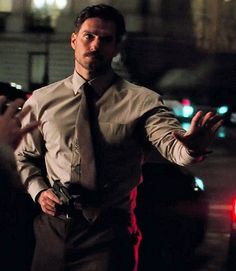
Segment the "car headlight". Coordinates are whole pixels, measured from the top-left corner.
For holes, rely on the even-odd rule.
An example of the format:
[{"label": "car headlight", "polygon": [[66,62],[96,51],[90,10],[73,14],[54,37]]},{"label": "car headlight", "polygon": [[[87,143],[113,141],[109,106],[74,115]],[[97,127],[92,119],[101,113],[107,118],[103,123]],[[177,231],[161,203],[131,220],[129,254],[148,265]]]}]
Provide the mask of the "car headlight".
[{"label": "car headlight", "polygon": [[194,190],[196,191],[200,191],[198,190],[204,191],[205,189],[204,183],[203,180],[197,177],[194,177],[195,185]]},{"label": "car headlight", "polygon": [[221,115],[223,115],[227,113],[229,109],[229,107],[225,105],[221,106],[217,108],[217,113]]}]

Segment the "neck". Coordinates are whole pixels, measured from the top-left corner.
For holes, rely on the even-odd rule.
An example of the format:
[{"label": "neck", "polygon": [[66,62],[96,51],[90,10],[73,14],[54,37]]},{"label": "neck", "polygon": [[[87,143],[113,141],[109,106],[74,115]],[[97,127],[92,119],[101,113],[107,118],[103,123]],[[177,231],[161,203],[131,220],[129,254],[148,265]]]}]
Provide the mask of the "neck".
[{"label": "neck", "polygon": [[89,70],[83,69],[85,70],[77,69],[76,68],[76,72],[82,77],[86,80],[88,81],[100,76],[101,76],[107,73],[111,68],[109,66],[109,68],[102,70],[104,69],[102,69],[98,71]]}]

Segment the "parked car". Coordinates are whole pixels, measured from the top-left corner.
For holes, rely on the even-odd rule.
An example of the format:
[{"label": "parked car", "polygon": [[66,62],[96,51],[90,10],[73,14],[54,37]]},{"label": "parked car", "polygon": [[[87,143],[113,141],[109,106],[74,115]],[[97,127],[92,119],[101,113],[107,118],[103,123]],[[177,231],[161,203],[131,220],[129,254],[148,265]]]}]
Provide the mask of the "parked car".
[{"label": "parked car", "polygon": [[[26,101],[31,95],[31,92],[28,92],[23,90],[21,85],[15,83],[1,82],[0,83],[0,95],[2,95],[6,97],[7,99],[6,106],[2,106],[1,108],[1,112],[3,112],[6,108],[7,105],[12,101],[18,98],[20,98]],[[21,109],[20,107],[19,110]]]},{"label": "parked car", "polygon": [[191,120],[196,112],[200,110],[204,112],[205,113],[211,111],[215,112],[221,116],[224,121],[224,125],[219,128],[216,134],[218,138],[224,138],[228,136],[228,131],[227,127],[231,127],[235,126],[236,122],[236,114],[231,107],[227,106],[228,105],[222,104],[223,105],[217,107],[213,107],[201,105],[197,105],[193,103],[188,99],[184,99],[181,101],[173,99],[164,99],[164,103],[170,108],[181,123],[183,128],[186,130],[188,130],[190,126]]},{"label": "parked car", "polygon": [[193,255],[195,250],[202,242],[205,236],[208,212],[208,205],[207,196],[203,181],[184,168],[170,163],[147,163],[143,165],[143,181],[138,190],[137,206],[136,209],[137,221],[142,233],[142,241],[140,246],[139,265],[139,271],[153,270],[174,271],[189,271],[188,266],[190,260]]},{"label": "parked car", "polygon": [[231,107],[226,104],[222,104],[216,107],[209,106],[196,104],[194,103],[189,99],[182,99],[181,101],[173,99],[165,99],[164,101],[167,106],[171,108],[174,113],[181,122],[187,122],[191,120],[191,119],[198,110],[200,110],[204,112],[212,111],[217,113],[222,116],[222,117],[225,121],[225,124],[229,124],[233,121],[230,119],[234,118],[230,115],[232,115],[234,111]]},{"label": "parked car", "polygon": [[26,100],[31,96],[31,92],[28,92],[23,89],[21,85],[17,84],[12,82],[13,83],[5,82],[0,82],[0,95],[2,95],[6,96],[9,101],[12,101],[18,98],[20,98]]}]

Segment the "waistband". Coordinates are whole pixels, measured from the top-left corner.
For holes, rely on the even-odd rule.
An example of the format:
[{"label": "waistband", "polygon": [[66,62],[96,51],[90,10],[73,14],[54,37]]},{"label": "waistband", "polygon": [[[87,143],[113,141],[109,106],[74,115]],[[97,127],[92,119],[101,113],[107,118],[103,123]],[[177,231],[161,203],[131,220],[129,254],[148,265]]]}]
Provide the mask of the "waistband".
[{"label": "waistband", "polygon": [[81,220],[81,216],[82,217],[90,224],[96,222],[100,224],[109,225],[123,225],[128,226],[132,225],[132,214],[127,213],[125,210],[119,209],[113,209],[111,208],[110,210],[106,209],[105,210],[96,208],[88,208],[90,207],[82,209],[76,210],[70,213],[64,212],[62,212],[56,216],[63,219],[76,219]]},{"label": "waistband", "polygon": [[83,187],[79,184],[77,184],[71,183],[67,188],[68,192],[71,196],[71,197],[76,199],[77,203],[78,201],[83,205],[88,205],[97,207],[99,204],[99,206],[102,204],[104,193],[101,193],[103,192],[99,190],[91,191],[93,190],[89,190]]}]

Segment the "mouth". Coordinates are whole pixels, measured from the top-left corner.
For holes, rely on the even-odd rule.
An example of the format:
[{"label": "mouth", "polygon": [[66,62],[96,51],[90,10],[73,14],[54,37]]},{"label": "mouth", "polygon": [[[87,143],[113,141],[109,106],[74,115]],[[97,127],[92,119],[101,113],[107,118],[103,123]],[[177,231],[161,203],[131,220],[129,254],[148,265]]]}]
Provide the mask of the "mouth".
[{"label": "mouth", "polygon": [[90,58],[99,60],[102,59],[101,55],[96,53],[88,53],[84,55],[86,56],[84,57],[89,57]]}]

